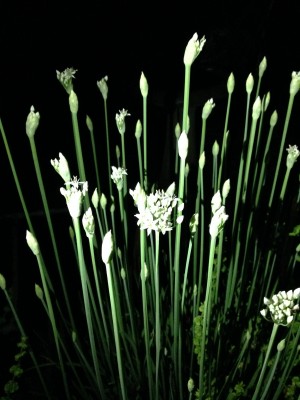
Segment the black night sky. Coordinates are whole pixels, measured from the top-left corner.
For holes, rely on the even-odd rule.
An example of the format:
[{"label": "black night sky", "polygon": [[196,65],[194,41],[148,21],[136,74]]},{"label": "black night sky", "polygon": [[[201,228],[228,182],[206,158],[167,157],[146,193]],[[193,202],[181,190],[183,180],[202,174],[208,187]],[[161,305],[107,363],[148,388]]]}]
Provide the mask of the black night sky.
[{"label": "black night sky", "polygon": [[[139,87],[140,74],[143,70],[149,84],[149,111],[152,117],[149,123],[149,146],[157,149],[153,162],[153,181],[159,180],[164,148],[168,135],[173,135],[173,128],[168,126],[168,118],[175,110],[182,98],[184,71],[183,56],[186,45],[195,32],[206,37],[205,48],[192,66],[191,88],[191,106],[201,110],[206,100],[213,97],[221,112],[229,73],[234,72],[238,92],[244,93],[245,81],[250,72],[255,76],[260,61],[266,55],[268,66],[263,84],[263,92],[271,91],[272,109],[277,109],[282,123],[285,115],[291,72],[300,70],[299,40],[300,2],[296,0],[284,1],[222,1],[148,2],[112,1],[107,3],[97,0],[93,2],[55,2],[47,1],[0,2],[0,115],[30,212],[37,212],[42,209],[28,139],[25,132],[25,122],[32,104],[42,117],[35,137],[42,171],[47,181],[46,191],[54,211],[65,207],[65,201],[59,193],[60,179],[51,166],[50,159],[57,158],[60,151],[69,159],[70,167],[75,166],[72,128],[67,95],[56,77],[56,70],[62,71],[69,66],[78,69],[73,87],[78,96],[82,140],[86,147],[86,159],[91,161],[91,151],[85,119],[88,114],[94,123],[95,133],[104,127],[102,97],[95,83],[108,74],[110,123],[115,128],[114,115],[122,108],[128,109],[132,116],[126,122],[129,137],[127,143],[128,149],[135,145],[134,132],[137,119],[142,118],[142,103]],[[13,180],[3,141],[0,139],[0,169],[1,193],[0,220],[2,247],[0,270],[14,287],[17,300],[21,298],[23,273],[27,270],[29,275],[34,267],[22,257],[28,250],[25,241],[26,220],[13,217],[23,212]],[[104,145],[100,136],[95,136],[101,157]],[[300,137],[294,132],[294,139]],[[17,275],[22,268],[22,276]]]}]

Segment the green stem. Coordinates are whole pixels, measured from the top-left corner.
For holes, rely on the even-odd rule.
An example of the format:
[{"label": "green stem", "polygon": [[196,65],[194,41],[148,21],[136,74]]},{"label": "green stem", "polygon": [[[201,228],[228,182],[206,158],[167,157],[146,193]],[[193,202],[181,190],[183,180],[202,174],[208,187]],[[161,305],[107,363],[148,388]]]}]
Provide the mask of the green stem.
[{"label": "green stem", "polygon": [[270,355],[271,351],[277,332],[279,325],[277,324],[273,324],[273,328],[271,334],[271,335],[265,357],[261,372],[259,378],[252,400],[256,400],[258,399],[258,395],[260,391],[262,385],[266,370]]}]

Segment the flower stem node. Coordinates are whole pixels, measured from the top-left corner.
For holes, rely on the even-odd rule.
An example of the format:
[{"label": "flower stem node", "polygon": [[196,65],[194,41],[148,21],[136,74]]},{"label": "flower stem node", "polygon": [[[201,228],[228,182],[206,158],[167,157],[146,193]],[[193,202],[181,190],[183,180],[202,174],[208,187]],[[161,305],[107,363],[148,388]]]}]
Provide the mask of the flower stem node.
[{"label": "flower stem node", "polygon": [[113,245],[113,240],[111,230],[109,230],[105,235],[103,239],[102,246],[102,260],[105,264],[109,264],[112,258],[114,246]]},{"label": "flower stem node", "polygon": [[200,41],[199,41],[197,33],[194,33],[193,37],[190,39],[186,47],[183,60],[185,65],[186,66],[190,67],[194,61],[198,56],[202,50],[206,41],[205,36],[202,37]]},{"label": "flower stem node", "polygon": [[40,254],[40,251],[38,242],[34,235],[29,231],[27,229],[26,234],[26,240],[28,245],[32,251],[35,256],[36,254],[36,256]]},{"label": "flower stem node", "polygon": [[27,117],[26,124],[26,133],[29,138],[32,138],[35,134],[36,130],[38,127],[40,119],[40,115],[39,112],[35,112],[34,106],[31,106],[30,111]]}]

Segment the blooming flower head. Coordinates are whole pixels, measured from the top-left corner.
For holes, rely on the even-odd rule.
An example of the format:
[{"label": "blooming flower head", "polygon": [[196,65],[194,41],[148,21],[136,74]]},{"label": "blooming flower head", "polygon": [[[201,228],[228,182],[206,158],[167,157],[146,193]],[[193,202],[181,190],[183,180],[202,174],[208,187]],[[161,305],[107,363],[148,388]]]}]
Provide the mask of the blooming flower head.
[{"label": "blooming flower head", "polygon": [[[178,205],[178,210],[182,211],[183,207],[183,203],[181,204],[178,198],[174,196],[175,185],[173,182],[169,187],[166,192],[162,190],[158,190],[145,197],[144,191],[137,186],[135,191],[130,190],[130,193],[134,199],[135,203],[138,207],[139,213],[135,215],[138,219],[138,224],[141,230],[147,229],[148,236],[152,230],[164,234],[168,231],[171,231],[173,227],[172,218],[173,209]],[[176,222],[181,223],[182,219]]]},{"label": "blooming flower head", "polygon": [[294,164],[297,160],[300,154],[300,151],[299,151],[297,146],[296,145],[292,145],[294,146],[289,145],[289,148],[285,150],[287,150],[288,154],[286,162],[287,168],[291,169],[292,168]]},{"label": "blooming flower head", "polygon": [[67,189],[61,186],[60,190],[61,194],[65,197],[69,212],[72,218],[77,218],[81,216],[82,201],[88,190],[88,183],[79,181],[75,175],[72,181],[65,183],[69,186]]},{"label": "blooming flower head", "polygon": [[184,64],[187,66],[191,66],[194,61],[198,56],[202,50],[204,45],[206,41],[205,36],[202,37],[200,41],[199,41],[197,32],[196,34],[195,32],[194,34],[187,44],[184,55]]},{"label": "blooming flower head", "polygon": [[123,109],[118,112],[115,117],[118,130],[121,135],[125,133],[126,126],[125,123],[125,118],[126,116],[130,116],[131,114],[127,113],[129,112],[123,108]]},{"label": "blooming flower head", "polygon": [[271,299],[264,297],[264,303],[267,307],[259,312],[263,317],[267,319],[267,315],[269,311],[272,321],[276,324],[286,326],[290,325],[294,318],[295,313],[299,310],[299,306],[298,301],[300,297],[300,287],[295,290],[289,290],[288,292],[282,291],[275,295],[273,295]]},{"label": "blooming flower head", "polygon": [[71,179],[70,171],[69,168],[68,163],[66,159],[61,152],[60,154],[59,152],[59,160],[55,159],[54,160],[50,160],[51,164],[54,168],[57,173],[61,176],[64,181],[65,182],[69,182]]},{"label": "blooming flower head", "polygon": [[62,85],[70,96],[71,93],[72,88],[73,90],[73,80],[75,77],[76,70],[72,68],[67,68],[62,72],[56,71],[57,78]]},{"label": "blooming flower head", "polygon": [[99,81],[97,81],[97,85],[102,95],[104,100],[108,99],[107,98],[108,92],[107,80],[108,82],[108,76],[106,76]]},{"label": "blooming flower head", "polygon": [[124,181],[123,175],[127,175],[126,169],[120,167],[118,168],[114,166],[112,166],[112,172],[111,177],[113,181],[117,186],[118,191],[119,190],[122,190],[123,186],[123,179]]}]

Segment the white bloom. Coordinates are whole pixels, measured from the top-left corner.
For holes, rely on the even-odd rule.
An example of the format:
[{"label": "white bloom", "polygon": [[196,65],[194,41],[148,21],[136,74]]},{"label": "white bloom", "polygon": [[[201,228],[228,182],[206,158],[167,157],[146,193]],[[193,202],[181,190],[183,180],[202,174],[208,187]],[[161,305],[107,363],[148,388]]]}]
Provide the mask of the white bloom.
[{"label": "white bloom", "polygon": [[99,81],[97,81],[97,85],[102,95],[104,100],[108,99],[107,98],[108,92],[108,87],[107,85],[108,77],[106,76]]},{"label": "white bloom", "polygon": [[[133,197],[135,204],[138,208],[139,213],[135,215],[138,219],[138,225],[142,230],[147,229],[148,236],[152,230],[165,234],[165,232],[172,230],[173,226],[171,218],[173,210],[178,203],[181,212],[182,208],[179,203],[179,199],[174,196],[175,187],[175,183],[172,183],[168,188],[166,192],[162,190],[157,190],[155,194],[151,193],[147,197],[145,193],[138,183],[134,191],[130,190],[129,193]],[[183,218],[179,218],[179,223],[181,223]]]},{"label": "white bloom", "polygon": [[62,72],[56,71],[56,74],[57,78],[59,81],[63,86],[67,92],[69,94],[70,94],[72,89],[73,89],[73,84],[72,82],[75,77],[76,70],[72,68],[67,68]]},{"label": "white bloom", "polygon": [[287,168],[291,169],[292,168],[294,164],[297,160],[300,154],[300,151],[299,151],[297,146],[296,145],[292,146],[290,144],[288,149],[286,149],[288,153],[286,163]]},{"label": "white bloom", "polygon": [[69,182],[71,179],[70,171],[69,168],[68,163],[66,159],[61,152],[60,154],[59,152],[59,160],[55,159],[54,160],[50,160],[51,164],[54,168],[57,173],[61,176],[64,181],[65,182]]},{"label": "white bloom", "polygon": [[127,173],[125,169],[120,167],[119,168],[112,166],[112,171],[111,178],[116,185],[118,190],[122,190],[123,186],[123,179],[124,181],[123,175],[127,175]]},{"label": "white bloom", "polygon": [[126,116],[130,116],[131,114],[127,113],[129,112],[123,108],[123,109],[118,112],[115,117],[117,126],[118,129],[120,134],[124,134],[125,132],[126,127],[125,122],[125,118]]},{"label": "white bloom", "polygon": [[272,321],[276,324],[286,326],[290,325],[294,318],[295,313],[299,310],[299,306],[298,302],[300,295],[300,287],[293,291],[291,290],[287,291],[289,292],[281,291],[277,295],[273,295],[271,299],[264,297],[264,304],[268,307],[260,311],[263,317],[267,319],[268,312],[270,313]]},{"label": "white bloom", "polygon": [[[62,186],[60,189],[61,194],[65,197],[68,208],[69,211],[72,218],[78,218],[81,214],[82,203],[84,196],[85,196],[88,189],[88,183],[86,182],[80,182],[75,176],[71,182],[67,182],[65,183],[70,185],[68,189],[63,188]],[[81,185],[82,189],[79,189]]]},{"label": "white bloom", "polygon": [[199,41],[197,33],[194,33],[193,37],[190,39],[186,47],[184,55],[184,64],[187,66],[191,66],[194,61],[200,53],[201,52],[206,41],[205,37],[204,35],[200,41]]}]

